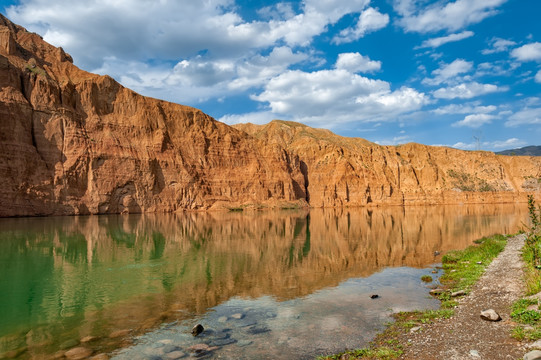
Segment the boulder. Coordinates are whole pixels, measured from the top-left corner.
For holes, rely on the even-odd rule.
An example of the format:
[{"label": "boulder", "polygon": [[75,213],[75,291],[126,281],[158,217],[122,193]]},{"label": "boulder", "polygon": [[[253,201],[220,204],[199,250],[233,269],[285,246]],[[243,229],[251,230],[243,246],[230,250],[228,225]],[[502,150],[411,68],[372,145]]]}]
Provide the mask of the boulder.
[{"label": "boulder", "polygon": [[496,322],[494,321],[499,321],[502,319],[501,317],[495,310],[491,309],[489,309],[481,311],[480,317],[484,320],[491,321]]},{"label": "boulder", "polygon": [[537,350],[533,350],[524,355],[523,360],[541,360],[541,351]]},{"label": "boulder", "polygon": [[199,335],[200,334],[204,331],[204,327],[200,324],[196,324],[192,329],[192,332],[191,332],[194,337]]}]

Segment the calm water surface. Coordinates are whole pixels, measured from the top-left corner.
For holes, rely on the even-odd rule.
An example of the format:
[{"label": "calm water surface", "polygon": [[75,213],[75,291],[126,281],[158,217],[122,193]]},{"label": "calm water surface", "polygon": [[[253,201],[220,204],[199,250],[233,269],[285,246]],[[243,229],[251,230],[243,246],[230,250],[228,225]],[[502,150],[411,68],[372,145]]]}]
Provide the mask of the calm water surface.
[{"label": "calm water surface", "polygon": [[[163,215],[134,215],[44,218],[0,219],[0,358],[52,358],[73,347],[82,346],[92,350],[93,354],[108,353],[119,359],[176,359],[194,352],[193,345],[204,344],[213,349],[208,358],[233,359],[300,359],[365,345],[380,330],[393,311],[437,307],[438,303],[427,296],[427,287],[420,280],[441,258],[433,253],[464,248],[483,235],[516,232],[527,219],[526,206],[490,205],[485,206],[423,207],[331,210]],[[198,322],[208,329],[195,339],[189,331]],[[371,300],[370,294],[380,294],[379,299]]]}]

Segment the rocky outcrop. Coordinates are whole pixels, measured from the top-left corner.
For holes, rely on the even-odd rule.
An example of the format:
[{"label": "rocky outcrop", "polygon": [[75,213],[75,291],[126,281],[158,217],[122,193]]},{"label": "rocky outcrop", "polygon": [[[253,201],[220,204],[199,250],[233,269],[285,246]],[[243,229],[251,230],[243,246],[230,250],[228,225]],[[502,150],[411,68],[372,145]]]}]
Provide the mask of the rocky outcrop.
[{"label": "rocky outcrop", "polygon": [[541,159],[506,157],[483,152],[470,152],[411,144],[398,147],[382,147],[364,140],[339,137],[326,130],[312,129],[300,124],[275,121],[265,126],[245,125],[234,128],[216,121],[199,110],[142,96],[122,86],[110,77],[91,74],[75,67],[69,55],[0,15],[0,216],[18,216],[153,212],[225,208],[302,206],[327,207],[391,204],[506,202],[524,200],[527,193],[540,193]]},{"label": "rocky outcrop", "polygon": [[380,146],[362,139],[340,137],[324,129],[315,129],[298,123],[275,120],[266,125],[240,124],[235,127],[253,135],[257,139],[283,147],[291,154],[300,159],[300,168],[305,178],[305,196],[310,205],[316,207],[360,206],[385,204],[396,205],[481,203],[497,203],[525,201],[528,194],[540,195],[541,183],[541,157],[524,157],[502,156],[489,152],[480,151],[472,152],[443,147],[427,146],[413,143],[397,146]]}]

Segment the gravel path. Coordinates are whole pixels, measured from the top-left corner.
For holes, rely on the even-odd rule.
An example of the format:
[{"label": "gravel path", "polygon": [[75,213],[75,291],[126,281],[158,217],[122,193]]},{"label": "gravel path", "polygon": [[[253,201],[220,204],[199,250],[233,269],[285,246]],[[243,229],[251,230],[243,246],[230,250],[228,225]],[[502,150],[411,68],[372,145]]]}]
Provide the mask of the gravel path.
[{"label": "gravel path", "polygon": [[[405,347],[405,352],[401,359],[414,359],[418,360],[431,359],[484,359],[488,360],[509,359],[521,359],[527,351],[524,345],[510,337],[510,333],[513,326],[509,316],[512,303],[524,294],[523,281],[523,263],[521,257],[521,249],[524,243],[525,235],[519,235],[509,239],[505,248],[499,255],[488,267],[485,273],[474,287],[469,295],[460,299],[460,304],[455,310],[455,314],[452,318],[438,321],[430,325],[426,325],[419,331],[408,336],[411,341],[411,345]],[[490,307],[500,314],[503,320],[498,322],[485,321],[480,318],[480,312]]]}]

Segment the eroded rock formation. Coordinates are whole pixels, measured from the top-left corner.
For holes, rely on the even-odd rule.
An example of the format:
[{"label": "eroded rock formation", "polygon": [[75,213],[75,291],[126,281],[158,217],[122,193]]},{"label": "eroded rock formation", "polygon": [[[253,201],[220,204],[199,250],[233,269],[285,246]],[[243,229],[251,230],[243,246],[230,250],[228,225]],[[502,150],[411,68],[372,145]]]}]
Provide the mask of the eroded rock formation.
[{"label": "eroded rock formation", "polygon": [[205,209],[225,203],[229,206],[254,203],[274,205],[301,199],[296,189],[304,187],[298,159],[291,156],[282,149],[257,140],[243,132],[216,121],[199,110],[142,96],[122,86],[108,76],[98,76],[78,69],[63,50],[47,44],[39,36],[13,24],[0,15],[0,180],[0,216],[141,212],[168,212],[183,209]]},{"label": "eroded rock formation", "polygon": [[345,138],[323,129],[315,129],[298,123],[275,120],[266,125],[240,124],[234,126],[267,143],[283,147],[293,156],[300,158],[300,169],[305,178],[306,196],[311,206],[318,207],[360,206],[379,204],[405,205],[426,204],[498,203],[525,201],[527,193],[539,196],[541,185],[541,157],[524,157],[502,156],[483,151],[472,152],[443,147],[427,146],[413,143],[397,146],[380,146],[360,138]]},{"label": "eroded rock formation", "polygon": [[75,67],[69,55],[0,15],[0,216],[55,215],[136,212],[170,212],[189,209],[212,209],[251,206],[302,206],[327,207],[388,204],[507,202],[525,199],[527,193],[540,193],[541,162],[539,158],[498,156],[485,152],[470,152],[412,144],[396,147],[383,147],[361,139],[343,138],[324,130],[314,129],[300,124],[275,121],[265,126],[245,125],[234,128],[216,121],[199,110],[142,96],[122,86],[110,77],[91,74]]}]

